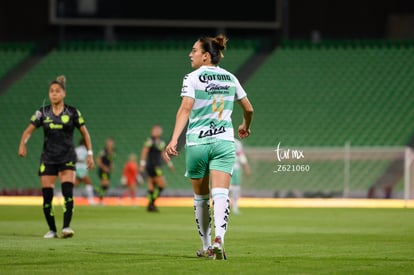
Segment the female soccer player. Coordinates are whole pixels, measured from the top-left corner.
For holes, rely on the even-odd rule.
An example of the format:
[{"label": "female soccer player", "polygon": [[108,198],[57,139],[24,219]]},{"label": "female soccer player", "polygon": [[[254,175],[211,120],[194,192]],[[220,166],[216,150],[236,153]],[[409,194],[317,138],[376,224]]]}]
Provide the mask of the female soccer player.
[{"label": "female soccer player", "polygon": [[236,156],[236,160],[235,164],[233,168],[233,172],[230,185],[230,192],[232,211],[235,214],[240,214],[239,209],[239,200],[241,196],[241,190],[242,174],[244,173],[245,176],[249,177],[251,172],[249,164],[246,155],[244,151],[243,145],[239,139],[235,139]]},{"label": "female soccer player", "polygon": [[100,152],[97,158],[98,172],[98,176],[100,180],[101,184],[100,188],[98,191],[100,204],[104,204],[104,198],[110,185],[110,180],[112,172],[114,168],[114,161],[116,156],[115,147],[115,142],[112,137],[108,137],[105,142],[105,146]]},{"label": "female soccer player", "polygon": [[[188,122],[186,137],[186,174],[192,184],[194,195],[195,220],[203,246],[196,254],[200,257],[212,257],[216,259],[226,259],[224,248],[224,239],[228,224],[230,212],[229,197],[229,189],[233,166],[236,161],[234,139],[234,132],[231,118],[234,102],[237,101],[243,109],[243,119],[238,129],[238,136],[243,139],[250,135],[250,127],[253,115],[253,108],[244,90],[235,75],[217,65],[224,56],[223,52],[226,47],[227,39],[223,34],[215,37],[201,37],[195,42],[189,55],[194,71],[184,76],[181,92],[181,104],[177,112],[175,124],[171,140],[167,146],[165,152],[167,158],[178,155],[177,146],[179,137]],[[211,182],[211,194],[213,203],[214,223],[215,234],[213,247],[211,247],[210,202],[210,180]]]},{"label": "female soccer player", "polygon": [[166,161],[171,171],[174,171],[174,167],[171,160],[166,160],[163,152],[165,148],[166,144],[162,137],[163,130],[161,125],[154,125],[151,130],[151,136],[146,140],[142,149],[140,161],[140,170],[146,173],[148,178],[147,180],[148,190],[148,203],[147,210],[150,212],[157,212],[158,210],[155,204],[156,199],[159,197],[166,186],[166,180],[162,169]]},{"label": "female soccer player", "polygon": [[39,174],[41,183],[43,198],[43,210],[49,229],[43,238],[58,238],[52,202],[54,194],[54,186],[58,176],[61,183],[61,189],[64,200],[64,214],[62,236],[64,238],[72,237],[74,233],[70,226],[74,204],[73,197],[73,190],[75,178],[75,164],[77,160],[73,138],[75,127],[79,130],[85,141],[87,149],[87,164],[89,169],[93,168],[94,164],[91,139],[83,118],[79,110],[74,107],[63,103],[66,96],[66,80],[65,76],[59,76],[49,85],[49,99],[52,104],[39,108],[32,117],[28,126],[24,131],[21,138],[18,153],[20,157],[25,157],[27,153],[26,144],[32,134],[37,128],[42,127],[44,132],[44,138],[43,149],[40,160]]},{"label": "female soccer player", "polygon": [[139,173],[139,169],[137,161],[137,155],[133,153],[131,153],[128,158],[124,165],[122,175],[122,179],[127,188],[127,190],[126,191],[122,193],[121,198],[123,198],[127,196],[129,196],[131,200],[131,203],[134,207],[136,204],[136,199],[138,180]]}]

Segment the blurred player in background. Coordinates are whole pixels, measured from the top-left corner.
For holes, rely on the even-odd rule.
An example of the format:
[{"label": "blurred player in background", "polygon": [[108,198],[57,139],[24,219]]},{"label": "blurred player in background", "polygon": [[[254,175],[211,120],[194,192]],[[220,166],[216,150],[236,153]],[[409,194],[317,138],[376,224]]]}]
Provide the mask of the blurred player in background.
[{"label": "blurred player in background", "polygon": [[138,180],[139,173],[139,169],[137,161],[137,155],[132,153],[131,153],[128,158],[127,162],[124,164],[122,176],[122,184],[126,186],[127,190],[121,195],[121,198],[130,197],[132,205],[136,205],[136,199]]},{"label": "blurred player in background", "polygon": [[49,99],[51,104],[38,109],[32,117],[28,126],[23,133],[20,141],[18,154],[22,157],[27,156],[27,151],[26,144],[32,134],[37,128],[42,127],[44,134],[44,139],[43,148],[40,160],[40,165],[38,174],[40,177],[43,199],[43,210],[49,229],[44,238],[58,238],[52,201],[53,201],[55,183],[58,178],[61,183],[61,189],[64,200],[64,210],[62,236],[64,238],[72,237],[74,233],[70,226],[74,207],[73,192],[76,170],[75,166],[77,159],[73,139],[74,129],[77,128],[80,132],[85,142],[87,150],[87,165],[89,169],[93,168],[94,164],[91,139],[83,118],[79,110],[74,107],[63,103],[66,96],[66,80],[65,76],[59,76],[49,84]]},{"label": "blurred player in background", "polygon": [[232,207],[232,212],[236,214],[240,214],[238,202],[241,196],[241,187],[243,172],[245,176],[249,177],[251,173],[249,164],[246,156],[244,150],[242,143],[239,139],[235,138],[236,161],[233,170],[230,187],[230,195]]},{"label": "blurred player in background", "polygon": [[[238,137],[247,138],[250,134],[250,127],[253,115],[253,108],[244,90],[235,75],[217,65],[224,56],[223,52],[226,47],[227,39],[223,34],[215,37],[202,37],[195,42],[189,55],[192,67],[194,71],[184,76],[181,92],[181,103],[176,115],[175,125],[171,139],[165,150],[167,158],[178,155],[177,146],[180,135],[188,123],[186,134],[186,175],[190,180],[194,193],[194,207],[196,226],[202,242],[203,247],[196,253],[198,257],[212,257],[219,260],[226,259],[224,248],[224,241],[230,215],[229,187],[234,164],[236,160],[234,141],[234,132],[232,122],[232,114],[234,102],[238,102],[243,110],[243,119],[238,129]],[[215,234],[213,247],[211,243],[210,184],[213,203],[213,215]]]},{"label": "blurred player in background", "polygon": [[87,162],[88,156],[88,152],[84,138],[80,138],[79,144],[75,149],[77,157],[76,168],[76,172],[75,187],[78,187],[80,183],[84,183],[85,185],[85,191],[88,201],[89,205],[95,205],[94,197],[94,193],[92,181],[89,175],[88,163]]},{"label": "blurred player in background", "polygon": [[114,168],[114,160],[116,156],[115,147],[115,143],[114,138],[108,137],[105,142],[105,146],[100,152],[97,159],[98,171],[98,178],[99,176],[101,186],[98,190],[100,204],[103,204],[104,198],[110,185],[110,180],[112,172]]},{"label": "blurred player in background", "polygon": [[140,170],[144,173],[146,173],[148,189],[148,203],[147,210],[150,212],[154,212],[159,211],[155,204],[157,198],[159,197],[166,186],[166,181],[165,177],[163,173],[163,167],[166,162],[171,171],[174,171],[174,166],[171,160],[167,160],[163,152],[167,143],[162,139],[163,129],[160,125],[153,125],[151,131],[151,135],[144,143],[141,154],[140,161]]}]

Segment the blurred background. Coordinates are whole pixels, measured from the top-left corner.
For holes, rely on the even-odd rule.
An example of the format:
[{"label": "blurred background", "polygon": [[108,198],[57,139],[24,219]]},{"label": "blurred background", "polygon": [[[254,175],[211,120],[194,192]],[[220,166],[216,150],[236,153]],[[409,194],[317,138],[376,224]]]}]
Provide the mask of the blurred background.
[{"label": "blurred background", "polygon": [[[188,55],[195,40],[200,36],[224,33],[230,39],[221,66],[235,73],[245,88],[255,108],[255,114],[251,137],[243,141],[252,172],[251,176],[243,178],[242,189],[243,196],[262,197],[305,197],[412,198],[412,157],[411,148],[414,144],[414,2],[399,0],[336,1],[318,0],[311,1],[291,0],[232,2],[228,1],[210,2],[179,1],[162,3],[127,0],[59,0],[15,1],[0,1],[0,148],[3,153],[0,163],[0,190],[2,195],[39,195],[40,190],[37,172],[43,139],[41,129],[30,138],[27,159],[18,158],[17,151],[21,135],[31,116],[48,98],[48,83],[63,73],[67,78],[67,95],[65,102],[81,109],[92,138],[95,155],[101,150],[107,137],[114,137],[117,155],[109,194],[116,194],[120,186],[122,168],[130,153],[140,154],[145,139],[149,136],[152,125],[159,124],[164,127],[164,139],[168,141],[179,105],[182,78],[191,68]],[[187,196],[192,194],[188,179],[184,177],[184,152],[174,159],[176,173],[165,170],[168,186],[164,196]],[[234,114],[234,127],[238,126],[242,114],[236,104]],[[90,171],[94,184],[99,185],[97,171]],[[80,138],[77,132],[75,142]]]}]

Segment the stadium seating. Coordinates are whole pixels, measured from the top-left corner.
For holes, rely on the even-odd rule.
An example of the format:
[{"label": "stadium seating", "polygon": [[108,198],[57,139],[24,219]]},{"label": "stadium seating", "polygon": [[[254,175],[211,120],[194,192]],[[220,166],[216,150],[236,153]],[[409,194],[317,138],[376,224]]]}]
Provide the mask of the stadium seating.
[{"label": "stadium seating", "polygon": [[34,48],[34,43],[21,43],[15,42],[17,43],[0,43],[0,79],[5,76],[8,72],[23,60],[30,55]]}]

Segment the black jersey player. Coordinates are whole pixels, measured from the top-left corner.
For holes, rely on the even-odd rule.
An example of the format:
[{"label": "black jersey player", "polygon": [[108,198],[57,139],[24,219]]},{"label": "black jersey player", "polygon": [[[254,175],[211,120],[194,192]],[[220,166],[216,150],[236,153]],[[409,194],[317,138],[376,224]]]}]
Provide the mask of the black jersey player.
[{"label": "black jersey player", "polygon": [[116,155],[115,146],[115,142],[112,137],[108,137],[105,142],[105,146],[100,152],[98,156],[96,161],[98,168],[98,176],[100,180],[101,184],[100,189],[98,189],[98,193],[100,204],[103,204],[107,191],[110,185],[110,180],[112,172],[114,168],[114,162]]},{"label": "black jersey player", "polygon": [[38,128],[42,127],[44,134],[43,148],[40,159],[40,164],[38,173],[41,183],[43,199],[43,210],[49,229],[43,238],[54,238],[58,237],[55,221],[52,200],[53,200],[55,183],[58,178],[61,183],[61,189],[64,200],[64,212],[62,234],[62,238],[72,237],[74,233],[70,226],[74,206],[73,195],[73,188],[74,184],[77,158],[73,141],[75,127],[79,130],[84,139],[88,152],[87,164],[89,169],[93,168],[94,164],[91,139],[83,118],[79,110],[74,107],[64,103],[64,99],[66,95],[66,77],[60,76],[49,84],[49,99],[52,104],[40,107],[31,118],[29,125],[24,131],[21,138],[18,153],[20,157],[25,157],[27,153],[26,145],[32,133]]},{"label": "black jersey player", "polygon": [[140,161],[140,170],[146,173],[148,178],[147,182],[148,186],[148,204],[147,211],[153,212],[158,210],[155,205],[155,201],[160,195],[163,190],[166,186],[166,181],[163,172],[162,168],[165,163],[167,163],[169,168],[174,172],[174,167],[172,162],[165,160],[163,152],[165,148],[166,144],[162,138],[163,128],[159,125],[153,125],[151,132],[151,136],[146,140],[142,149]]}]

